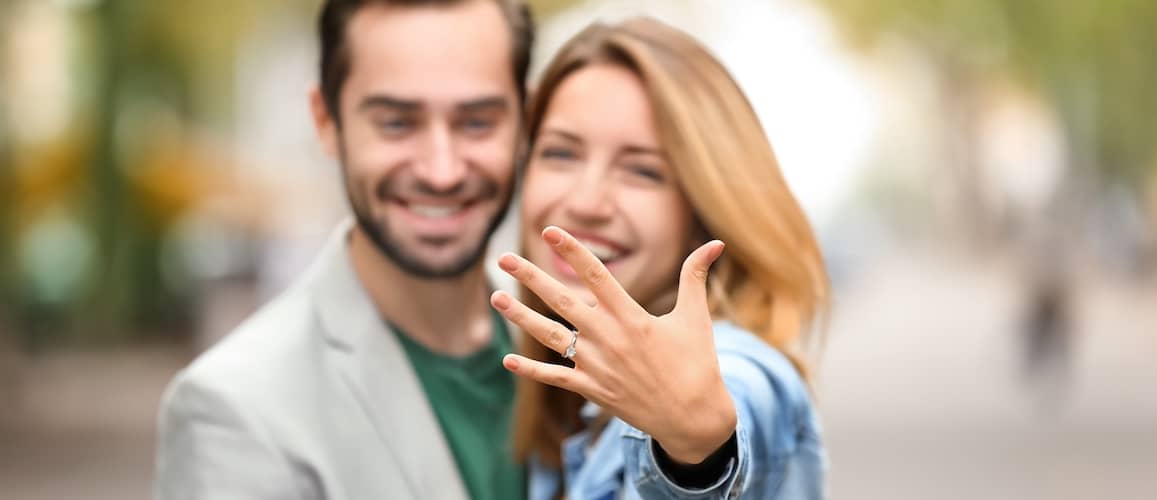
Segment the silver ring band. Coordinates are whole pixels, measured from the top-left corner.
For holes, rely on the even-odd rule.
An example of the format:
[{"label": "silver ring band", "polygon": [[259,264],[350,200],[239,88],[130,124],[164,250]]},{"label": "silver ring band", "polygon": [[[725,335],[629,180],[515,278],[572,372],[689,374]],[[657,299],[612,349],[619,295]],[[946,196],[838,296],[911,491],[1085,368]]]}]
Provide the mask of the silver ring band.
[{"label": "silver ring band", "polygon": [[577,347],[578,332],[572,330],[572,339],[569,345],[566,349],[562,356],[566,359],[573,359],[577,352],[576,345]]}]

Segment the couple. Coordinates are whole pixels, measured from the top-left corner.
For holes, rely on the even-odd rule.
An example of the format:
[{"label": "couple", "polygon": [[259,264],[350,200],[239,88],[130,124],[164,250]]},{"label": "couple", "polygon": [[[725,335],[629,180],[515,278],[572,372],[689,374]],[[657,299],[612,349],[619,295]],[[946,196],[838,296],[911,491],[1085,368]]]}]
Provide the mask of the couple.
[{"label": "couple", "polygon": [[[321,83],[310,99],[322,146],[340,163],[355,222],[341,226],[307,274],[175,378],[162,401],[156,493],[162,499],[357,499],[822,498],[824,454],[807,388],[808,373],[799,349],[827,299],[827,281],[813,232],[778,170],[774,154],[750,105],[722,65],[688,35],[647,18],[589,27],[560,49],[527,100],[524,84],[534,30],[524,7],[507,0],[328,0],[321,13]],[[485,274],[484,249],[511,199],[519,177],[522,251],[498,257],[498,266],[522,284],[519,295],[492,291]]]}]

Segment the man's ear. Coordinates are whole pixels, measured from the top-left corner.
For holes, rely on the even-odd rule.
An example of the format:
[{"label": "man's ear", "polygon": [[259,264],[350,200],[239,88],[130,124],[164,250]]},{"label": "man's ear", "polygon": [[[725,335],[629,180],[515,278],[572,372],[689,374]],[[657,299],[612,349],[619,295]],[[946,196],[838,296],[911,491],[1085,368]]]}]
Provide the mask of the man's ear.
[{"label": "man's ear", "polygon": [[315,85],[310,88],[309,95],[309,102],[315,129],[324,152],[333,159],[338,160],[340,148],[339,142],[338,123],[330,114],[323,95],[319,86]]}]

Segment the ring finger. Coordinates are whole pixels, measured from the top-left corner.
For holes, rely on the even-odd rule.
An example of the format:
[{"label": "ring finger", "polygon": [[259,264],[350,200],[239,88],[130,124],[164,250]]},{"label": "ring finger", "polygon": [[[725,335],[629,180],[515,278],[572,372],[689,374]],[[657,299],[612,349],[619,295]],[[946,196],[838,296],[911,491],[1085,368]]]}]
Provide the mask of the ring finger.
[{"label": "ring finger", "polygon": [[554,321],[531,309],[505,292],[499,291],[491,295],[491,304],[504,316],[524,331],[528,333],[545,346],[560,354],[565,354],[575,338],[577,334],[556,321]]}]

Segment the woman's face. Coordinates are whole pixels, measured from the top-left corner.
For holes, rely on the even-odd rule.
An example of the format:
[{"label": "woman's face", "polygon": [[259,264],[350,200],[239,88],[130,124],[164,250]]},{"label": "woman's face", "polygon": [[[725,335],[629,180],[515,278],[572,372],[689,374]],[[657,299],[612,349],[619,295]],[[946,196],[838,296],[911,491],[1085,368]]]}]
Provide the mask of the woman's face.
[{"label": "woman's face", "polygon": [[694,245],[694,217],[662,149],[655,129],[651,105],[640,79],[632,72],[617,65],[597,64],[581,68],[564,79],[551,98],[532,149],[522,192],[523,247],[529,260],[576,291],[590,304],[596,301],[569,266],[540,238],[541,230],[552,224],[570,232],[599,258],[632,297],[654,314],[666,313],[674,303],[680,266]]}]

